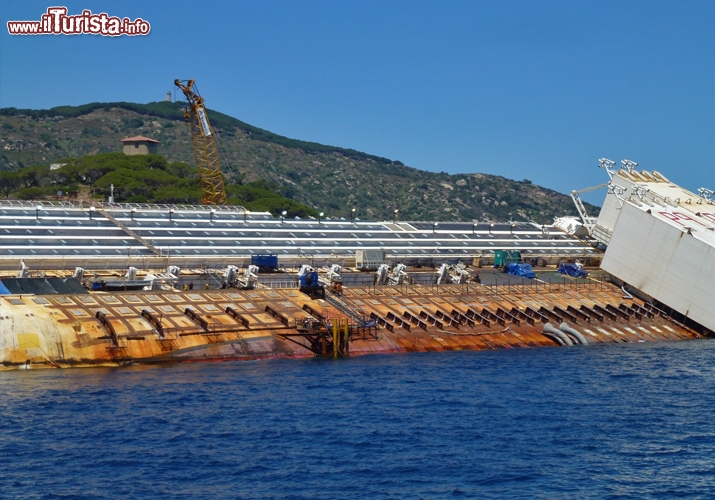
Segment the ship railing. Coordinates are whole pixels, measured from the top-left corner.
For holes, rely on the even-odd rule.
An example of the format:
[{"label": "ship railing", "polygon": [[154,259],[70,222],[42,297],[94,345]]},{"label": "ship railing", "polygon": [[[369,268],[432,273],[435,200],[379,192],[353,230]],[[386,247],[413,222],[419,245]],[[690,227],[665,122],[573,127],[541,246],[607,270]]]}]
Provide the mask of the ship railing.
[{"label": "ship railing", "polygon": [[49,200],[9,200],[5,199],[0,201],[0,207],[17,208],[26,208],[35,210],[38,205],[41,205],[43,210],[48,208],[65,209],[69,208],[80,209],[83,207],[83,202],[79,200],[78,201],[56,200],[55,201]]},{"label": "ship railing", "polygon": [[611,288],[612,276],[605,272],[592,272],[588,277],[579,279],[564,276],[550,277],[549,281],[521,279],[516,277],[506,278],[506,282],[484,283],[440,284],[433,282],[417,282],[413,284],[391,285],[376,285],[372,284],[366,287],[371,295],[382,296],[392,296],[407,293],[411,289],[418,288],[429,289],[431,294],[450,293],[485,295],[543,294],[550,293],[561,293],[570,291],[584,293],[607,290]]},{"label": "ship railing", "polygon": [[219,213],[237,213],[242,214],[244,213],[258,215],[270,215],[270,212],[251,212],[246,208],[242,206],[230,205],[196,205],[174,204],[158,204],[136,203],[118,203],[98,202],[97,205],[107,210],[120,210],[125,211],[134,209],[136,211],[158,211],[165,212],[169,210],[173,210],[178,212],[199,213],[203,213],[213,211]]},{"label": "ship railing", "polygon": [[265,287],[273,289],[299,289],[299,282],[296,278],[296,280],[274,280],[263,282],[259,282],[259,284]]}]

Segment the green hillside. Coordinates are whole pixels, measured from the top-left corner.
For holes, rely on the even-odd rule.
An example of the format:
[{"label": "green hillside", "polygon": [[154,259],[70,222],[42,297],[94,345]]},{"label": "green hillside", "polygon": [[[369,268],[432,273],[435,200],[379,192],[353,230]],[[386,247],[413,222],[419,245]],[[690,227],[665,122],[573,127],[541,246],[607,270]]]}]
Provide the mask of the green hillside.
[{"label": "green hillside", "polygon": [[[223,169],[233,198],[244,199],[250,195],[236,191],[240,186],[278,192],[282,196],[330,216],[348,216],[353,207],[361,218],[388,219],[397,208],[401,218],[415,220],[532,220],[542,223],[551,221],[553,217],[576,213],[569,197],[524,180],[518,181],[480,173],[455,175],[422,171],[406,166],[399,162],[349,149],[290,139],[250,125],[214,110],[208,110],[210,118],[217,132],[225,159]],[[189,132],[183,121],[183,104],[164,102],[139,104],[123,103],[94,103],[76,107],[64,106],[46,110],[26,110],[7,108],[0,110],[0,170],[15,171],[26,167],[56,163],[62,158],[80,159],[86,155],[121,151],[120,139],[134,135],[144,135],[160,141],[159,152],[166,160],[166,164],[187,163],[195,169]],[[155,200],[172,199],[172,187],[163,184],[162,190],[152,192]],[[90,184],[98,194],[104,193],[104,188],[97,178]],[[135,179],[134,196],[148,196],[135,183],[143,181]],[[595,213],[598,208],[588,206]],[[195,192],[189,199],[196,200]]]}]

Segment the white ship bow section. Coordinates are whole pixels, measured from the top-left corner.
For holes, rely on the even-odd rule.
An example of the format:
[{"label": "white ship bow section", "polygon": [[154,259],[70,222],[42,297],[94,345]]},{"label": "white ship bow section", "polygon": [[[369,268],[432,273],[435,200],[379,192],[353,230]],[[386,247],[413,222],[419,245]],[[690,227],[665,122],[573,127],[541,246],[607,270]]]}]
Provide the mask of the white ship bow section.
[{"label": "white ship bow section", "polygon": [[655,179],[654,175],[646,172],[629,172],[619,171],[612,179],[612,184],[624,187],[622,192],[610,188],[593,234],[608,246],[601,264],[602,269],[680,313],[710,329],[715,331],[715,286],[715,206],[712,201],[694,194],[670,182],[658,174],[659,180],[646,182],[634,178],[634,173],[642,179]]}]

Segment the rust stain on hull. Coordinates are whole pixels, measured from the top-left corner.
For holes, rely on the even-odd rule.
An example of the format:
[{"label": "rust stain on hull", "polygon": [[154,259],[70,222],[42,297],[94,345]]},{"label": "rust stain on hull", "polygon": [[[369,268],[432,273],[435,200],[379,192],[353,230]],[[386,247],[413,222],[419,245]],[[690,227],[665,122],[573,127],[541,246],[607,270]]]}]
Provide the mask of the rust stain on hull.
[{"label": "rust stain on hull", "polygon": [[[297,325],[310,321],[343,318],[347,315],[324,299],[313,300],[296,290],[217,290],[201,292],[155,292],[54,296],[6,296],[0,299],[0,367],[7,369],[30,367],[62,367],[156,363],[304,357],[315,356],[310,350],[286,338],[298,334]],[[374,336],[352,337],[349,348],[350,355],[559,346],[560,341],[543,331],[546,321],[557,327],[563,321],[592,343],[673,341],[697,338],[701,336],[637,299],[623,299],[621,290],[607,283],[592,288],[540,287],[522,286],[497,290],[488,286],[474,285],[469,286],[353,288],[344,290],[341,300],[364,318],[370,318],[379,325]]]}]

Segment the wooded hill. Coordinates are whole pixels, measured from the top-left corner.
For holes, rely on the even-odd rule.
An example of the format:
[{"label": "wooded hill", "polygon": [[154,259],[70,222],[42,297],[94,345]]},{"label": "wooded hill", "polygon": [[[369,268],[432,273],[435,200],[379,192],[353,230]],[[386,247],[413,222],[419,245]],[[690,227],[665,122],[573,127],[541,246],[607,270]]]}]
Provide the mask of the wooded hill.
[{"label": "wooded hill", "polygon": [[[517,181],[498,176],[477,173],[452,175],[422,171],[406,166],[399,162],[353,150],[291,139],[257,128],[214,110],[207,110],[218,137],[225,160],[223,168],[228,184],[267,191],[277,191],[282,196],[332,217],[349,216],[351,208],[357,208],[358,217],[365,219],[389,219],[396,208],[402,220],[533,220],[540,223],[551,222],[554,216],[577,214],[569,196],[535,185],[527,180]],[[172,200],[171,192],[194,189],[189,201],[199,199],[198,184],[175,184],[181,181],[193,181],[186,176],[195,169],[189,132],[183,121],[183,103],[156,102],[144,105],[131,103],[94,103],[76,107],[66,106],[45,110],[0,109],[0,170],[14,171],[31,166],[68,162],[65,158],[74,158],[73,164],[91,161],[83,156],[121,151],[121,138],[142,134],[160,141],[159,152],[165,159],[165,169],[158,169],[179,179],[168,185],[168,177],[148,196],[135,184],[143,179],[134,179],[133,196],[145,196],[150,201]],[[100,177],[95,179],[87,178],[97,194],[106,192]],[[188,170],[179,172],[177,162],[192,165]],[[150,186],[156,172],[142,181]],[[246,195],[230,192],[235,201]],[[598,208],[586,205],[595,214]],[[292,210],[305,210],[296,205]]]},{"label": "wooded hill", "polygon": [[[160,154],[127,156],[122,153],[102,153],[94,155],[86,155],[78,159],[63,158],[52,168],[42,165],[27,167],[11,172],[6,171],[0,172],[0,192],[7,198],[11,197],[24,200],[53,198],[59,192],[65,194],[82,192],[90,198],[108,199],[113,186],[115,202],[182,204],[199,204],[202,196],[198,171],[185,162],[168,163]],[[269,211],[276,215],[286,211],[288,217],[301,217],[316,216],[317,212],[309,207],[282,196],[279,187],[267,181],[261,180],[240,185],[226,184],[227,205],[239,205],[254,211]]]}]

